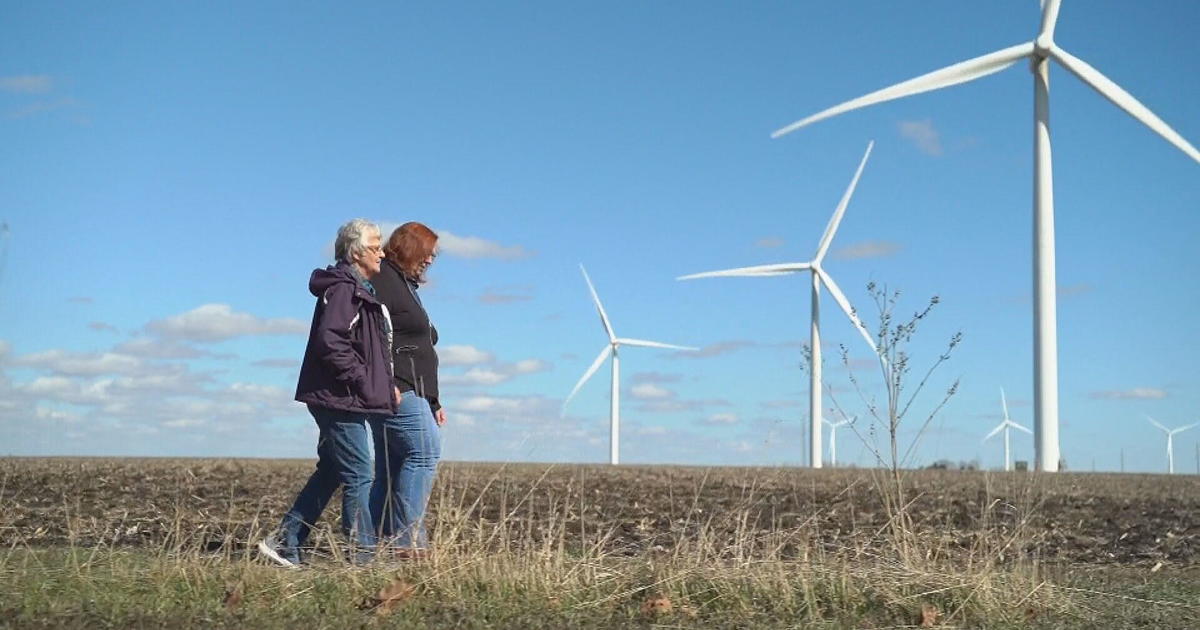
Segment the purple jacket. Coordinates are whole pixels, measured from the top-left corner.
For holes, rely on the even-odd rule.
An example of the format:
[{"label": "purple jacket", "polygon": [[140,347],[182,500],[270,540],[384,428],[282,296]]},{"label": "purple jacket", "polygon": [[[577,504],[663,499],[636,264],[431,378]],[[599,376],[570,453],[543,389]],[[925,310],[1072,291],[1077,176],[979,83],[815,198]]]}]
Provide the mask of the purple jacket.
[{"label": "purple jacket", "polygon": [[335,266],[314,270],[309,283],[310,292],[317,298],[308,341],[299,377],[295,400],[319,407],[359,413],[390,415],[394,413],[395,403],[393,395],[390,322],[384,306],[361,284],[348,264],[340,263]]}]

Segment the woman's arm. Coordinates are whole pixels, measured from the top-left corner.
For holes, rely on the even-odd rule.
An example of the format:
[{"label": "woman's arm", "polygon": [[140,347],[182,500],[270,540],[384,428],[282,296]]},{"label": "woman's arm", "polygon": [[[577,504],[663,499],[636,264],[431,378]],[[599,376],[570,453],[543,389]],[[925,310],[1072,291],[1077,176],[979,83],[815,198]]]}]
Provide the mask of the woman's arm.
[{"label": "woman's arm", "polygon": [[328,288],[322,297],[324,304],[314,336],[316,354],[328,367],[336,380],[357,387],[365,377],[365,366],[353,348],[351,341],[351,326],[360,324],[355,320],[360,316],[352,298],[356,287],[348,283],[338,283]]}]

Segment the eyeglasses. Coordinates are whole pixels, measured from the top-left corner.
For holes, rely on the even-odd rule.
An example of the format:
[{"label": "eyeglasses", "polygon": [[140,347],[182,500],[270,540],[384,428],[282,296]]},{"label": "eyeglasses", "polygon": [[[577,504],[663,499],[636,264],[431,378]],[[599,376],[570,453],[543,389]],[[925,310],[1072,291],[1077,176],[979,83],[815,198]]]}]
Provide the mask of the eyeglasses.
[{"label": "eyeglasses", "polygon": [[373,254],[378,255],[382,253],[382,246],[367,246],[367,251]]}]

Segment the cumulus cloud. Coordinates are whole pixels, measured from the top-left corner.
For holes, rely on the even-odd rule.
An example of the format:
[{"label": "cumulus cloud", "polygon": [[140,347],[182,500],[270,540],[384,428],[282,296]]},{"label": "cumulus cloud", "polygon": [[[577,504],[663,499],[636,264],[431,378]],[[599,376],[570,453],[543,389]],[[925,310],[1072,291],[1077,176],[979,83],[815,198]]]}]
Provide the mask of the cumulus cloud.
[{"label": "cumulus cloud", "polygon": [[735,424],[739,422],[739,418],[736,414],[730,413],[716,413],[710,415],[701,421],[701,424],[708,426],[727,426]]},{"label": "cumulus cloud", "polygon": [[470,345],[452,345],[444,347],[438,347],[439,364],[446,366],[462,366],[473,365],[491,362],[494,358],[492,354]]},{"label": "cumulus cloud", "polygon": [[176,340],[139,337],[117,345],[114,350],[119,353],[132,356],[153,359],[186,359],[210,356],[210,353]]},{"label": "cumulus cloud", "polygon": [[1128,399],[1162,399],[1167,397],[1167,392],[1163,389],[1144,387],[1139,387],[1126,390],[1115,390],[1091,392],[1089,396],[1093,399],[1123,400]]},{"label": "cumulus cloud", "polygon": [[668,399],[675,396],[674,392],[664,387],[651,383],[635,384],[630,391],[633,398],[643,400]]},{"label": "cumulus cloud", "polygon": [[181,339],[198,342],[216,342],[244,336],[265,335],[302,335],[308,332],[309,324],[293,318],[262,318],[249,313],[234,311],[228,304],[205,304],[188,312],[149,322],[146,326],[147,330],[166,338]]},{"label": "cumulus cloud", "polygon": [[474,367],[461,374],[442,375],[439,379],[440,384],[450,386],[493,386],[510,380],[514,376],[509,373],[504,373],[491,368],[479,367]]},{"label": "cumulus cloud", "polygon": [[550,363],[537,359],[527,359],[512,363],[497,362],[487,365],[473,367],[460,374],[451,374],[441,375],[439,379],[440,384],[451,386],[486,387],[508,382],[517,376],[544,371],[550,368]]},{"label": "cumulus cloud", "polygon": [[55,349],[21,356],[14,359],[14,365],[31,368],[48,370],[58,374],[75,375],[125,374],[143,371],[144,363],[139,359],[128,355],[107,352],[103,353],[76,353]]},{"label": "cumulus cloud", "polygon": [[483,259],[516,260],[531,257],[534,253],[519,245],[505,245],[476,236],[459,236],[444,230],[438,231],[439,238],[438,245],[442,252],[448,255],[470,259]]},{"label": "cumulus cloud", "polygon": [[900,135],[911,142],[922,152],[933,156],[940,156],[944,153],[940,138],[940,133],[934,127],[930,119],[914,121],[901,121],[898,126]]},{"label": "cumulus cloud", "polygon": [[879,240],[872,240],[848,245],[833,251],[833,258],[840,260],[850,260],[887,257],[897,254],[903,248],[899,243]]},{"label": "cumulus cloud", "polygon": [[14,75],[10,76],[0,77],[0,90],[13,93],[25,93],[29,94],[44,93],[50,91],[53,86],[53,79],[48,75]]}]

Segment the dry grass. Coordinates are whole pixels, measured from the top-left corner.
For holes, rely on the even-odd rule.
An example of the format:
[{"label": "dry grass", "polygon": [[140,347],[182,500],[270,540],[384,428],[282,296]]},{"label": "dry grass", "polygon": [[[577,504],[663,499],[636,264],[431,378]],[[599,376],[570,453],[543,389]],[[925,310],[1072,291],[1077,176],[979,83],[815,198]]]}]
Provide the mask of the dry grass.
[{"label": "dry grass", "polygon": [[935,474],[910,476],[912,525],[897,533],[867,471],[509,466],[457,464],[444,467],[432,506],[435,555],[425,562],[352,569],[339,560],[341,542],[331,531],[333,509],[314,532],[316,561],[311,569],[292,573],[262,565],[249,543],[274,526],[310,463],[174,460],[3,460],[0,464],[0,626],[152,626],[339,627],[383,624],[407,627],[610,627],[646,625],[706,627],[901,627],[927,622],[946,627],[1094,627],[1098,619],[1111,619],[1109,626],[1200,627],[1195,603],[1200,592],[1171,558],[1193,553],[1196,482],[1157,480],[1154,495],[1172,504],[1185,526],[1151,556],[1168,565],[1152,574],[1139,556],[1121,563],[1079,563],[1060,539],[1063,506],[1089,505],[1089,496],[1104,496],[1115,505],[1144,500],[1145,491],[1125,497],[1102,477]]}]

